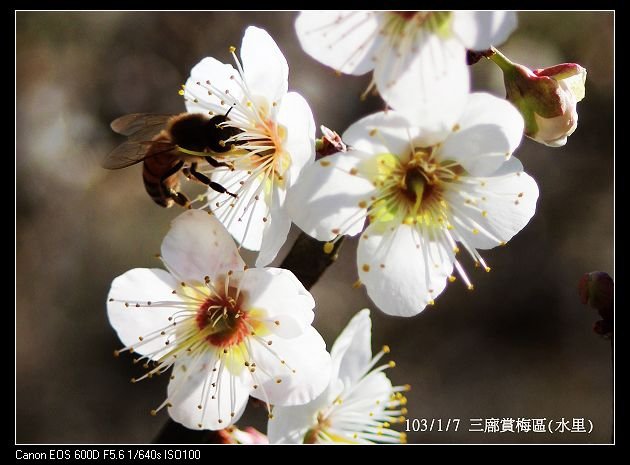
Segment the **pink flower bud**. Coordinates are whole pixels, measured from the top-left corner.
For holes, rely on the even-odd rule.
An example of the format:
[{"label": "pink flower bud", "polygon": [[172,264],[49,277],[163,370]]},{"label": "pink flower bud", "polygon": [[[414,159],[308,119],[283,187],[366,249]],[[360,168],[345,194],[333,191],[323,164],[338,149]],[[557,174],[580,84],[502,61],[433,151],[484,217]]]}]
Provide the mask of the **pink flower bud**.
[{"label": "pink flower bud", "polygon": [[249,426],[242,430],[234,425],[223,430],[220,430],[216,432],[219,439],[214,443],[229,444],[270,444],[267,436],[250,426]]},{"label": "pink flower bud", "polygon": [[600,315],[604,318],[612,319],[612,315],[614,288],[614,284],[612,279],[606,272],[595,271],[583,275],[578,284],[578,293],[583,304],[588,304],[599,311]]},{"label": "pink flower bud", "polygon": [[520,111],[525,121],[525,134],[529,137],[548,146],[557,147],[565,145],[567,141],[567,137],[573,133],[577,127],[578,122],[577,103],[584,98],[585,92],[586,69],[576,63],[565,63],[542,69],[531,70],[521,65],[509,62],[509,65],[503,66],[507,97]]},{"label": "pink flower bud", "polygon": [[565,145],[568,137],[576,130],[578,121],[577,103],[584,98],[585,92],[586,69],[576,63],[565,63],[542,69],[533,70],[511,61],[496,49],[492,47],[489,58],[497,64],[503,71],[507,97],[519,110],[524,119],[525,125],[525,134],[536,141],[552,147],[557,147]]},{"label": "pink flower bud", "polygon": [[593,328],[596,333],[606,337],[608,337],[612,334],[614,321],[614,284],[612,279],[606,272],[591,272],[583,275],[578,284],[578,293],[583,304],[587,304],[596,309],[602,318],[602,320],[596,322]]}]

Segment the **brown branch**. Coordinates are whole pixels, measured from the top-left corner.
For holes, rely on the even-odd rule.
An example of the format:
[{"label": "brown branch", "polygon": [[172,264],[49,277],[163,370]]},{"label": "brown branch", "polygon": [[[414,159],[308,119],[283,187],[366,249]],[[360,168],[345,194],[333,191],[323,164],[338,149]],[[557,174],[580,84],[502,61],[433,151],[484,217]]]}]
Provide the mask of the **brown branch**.
[{"label": "brown branch", "polygon": [[343,242],[343,236],[335,243],[332,252],[328,254],[324,253],[324,243],[316,240],[302,232],[297,239],[289,253],[285,258],[279,267],[292,271],[308,291],[313,287],[326,270],[336,259],[340,248]]}]

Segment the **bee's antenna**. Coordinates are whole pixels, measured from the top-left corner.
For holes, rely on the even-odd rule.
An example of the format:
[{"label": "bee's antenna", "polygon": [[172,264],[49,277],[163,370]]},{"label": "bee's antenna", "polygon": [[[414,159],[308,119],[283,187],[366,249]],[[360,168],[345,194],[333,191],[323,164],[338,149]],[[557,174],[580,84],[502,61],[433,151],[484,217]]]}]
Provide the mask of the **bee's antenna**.
[{"label": "bee's antenna", "polygon": [[232,109],[237,105],[235,104],[234,103],[226,113],[225,116],[227,118]]}]

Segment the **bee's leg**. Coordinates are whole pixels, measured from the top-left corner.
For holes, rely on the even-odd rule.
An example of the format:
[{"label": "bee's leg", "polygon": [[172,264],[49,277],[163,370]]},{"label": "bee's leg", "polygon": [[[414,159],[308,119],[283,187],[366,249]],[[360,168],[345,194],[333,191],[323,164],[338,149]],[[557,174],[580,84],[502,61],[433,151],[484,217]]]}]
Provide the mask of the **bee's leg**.
[{"label": "bee's leg", "polygon": [[209,186],[209,187],[217,192],[227,194],[235,198],[237,198],[236,194],[229,192],[220,184],[210,180],[208,177],[201,173],[196,170],[197,166],[197,163],[192,163],[190,169],[190,174],[203,183]]},{"label": "bee's leg", "polygon": [[171,198],[179,205],[183,207],[188,207],[190,203],[190,201],[186,195],[173,189],[169,189],[168,191],[170,198]]},{"label": "bee's leg", "polygon": [[206,156],[205,158],[206,160],[211,166],[216,167],[226,167],[233,168],[232,165],[224,162],[220,162],[210,156]]},{"label": "bee's leg", "polygon": [[167,187],[166,182],[168,179],[182,169],[184,162],[180,161],[161,176],[161,184],[169,197],[174,200],[177,204],[181,206],[186,207],[190,204],[190,202],[186,195],[173,189],[174,188]]}]

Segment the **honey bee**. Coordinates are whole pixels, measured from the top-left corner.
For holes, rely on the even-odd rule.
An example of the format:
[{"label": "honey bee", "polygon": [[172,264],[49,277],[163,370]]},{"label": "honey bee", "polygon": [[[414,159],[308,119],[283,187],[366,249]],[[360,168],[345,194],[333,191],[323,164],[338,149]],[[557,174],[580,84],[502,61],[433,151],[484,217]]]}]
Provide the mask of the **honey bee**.
[{"label": "honey bee", "polygon": [[128,140],[117,147],[103,161],[102,166],[107,169],[119,169],[143,162],[143,178],[145,189],[154,202],[163,207],[169,208],[175,203],[182,206],[188,206],[191,201],[179,190],[179,171],[182,170],[187,177],[202,182],[215,191],[235,197],[237,195],[229,192],[220,184],[210,180],[207,176],[197,171],[198,163],[206,162],[215,167],[232,167],[228,163],[217,161],[214,156],[227,152],[232,148],[232,144],[225,142],[231,137],[239,133],[239,129],[231,127],[218,126],[228,120],[229,111],[224,115],[216,115],[212,117],[194,113],[183,113],[178,115],[141,113],[125,115],[116,119],[111,123],[111,127],[116,133],[127,136]]}]

